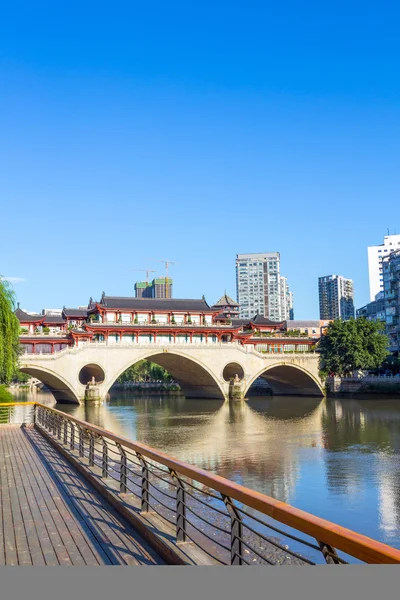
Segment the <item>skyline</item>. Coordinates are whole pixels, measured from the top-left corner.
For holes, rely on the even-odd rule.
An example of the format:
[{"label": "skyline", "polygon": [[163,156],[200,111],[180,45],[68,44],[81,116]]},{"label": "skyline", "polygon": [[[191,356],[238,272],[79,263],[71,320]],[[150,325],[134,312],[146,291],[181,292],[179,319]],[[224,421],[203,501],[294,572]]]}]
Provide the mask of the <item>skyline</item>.
[{"label": "skyline", "polygon": [[176,263],[171,270],[175,297],[205,298],[213,304],[225,290],[235,298],[235,255],[240,253],[277,251],[294,297],[296,319],[318,317],[318,277],[335,273],[354,280],[356,308],[369,301],[367,246],[381,243],[388,228],[394,233],[400,185],[398,171],[400,155],[400,86],[396,22],[400,9],[385,3],[336,3],[334,12],[328,6],[306,6],[293,0],[280,7],[252,1],[245,10],[239,4],[202,2],[201,8],[178,2],[148,7],[115,2],[112,11],[97,3],[58,5],[45,0],[40,7],[15,4],[4,7],[0,28],[0,127],[0,192],[3,228],[0,243],[0,274],[25,280],[12,282],[22,307],[36,311],[46,306],[79,305],[104,291],[111,295],[134,296],[135,268],[157,268],[155,259],[168,258]]},{"label": "skyline", "polygon": [[[12,284],[18,283],[29,282],[26,279],[18,277],[10,277],[4,276],[2,277]],[[136,297],[135,289],[135,285],[139,283],[144,283],[145,279],[142,280],[136,279],[133,284],[133,292],[126,297]],[[49,307],[43,305],[42,309],[38,310],[33,310],[29,307],[25,307],[26,310],[39,313],[43,309]],[[18,297],[17,291],[13,285],[16,295],[16,301],[20,303],[21,302]],[[342,274],[338,273],[332,273],[328,276],[343,276]],[[237,290],[235,284],[235,293],[231,295],[237,300]],[[207,303],[211,306],[218,301],[214,299],[212,302],[211,300]],[[161,273],[153,278],[154,280],[158,279],[162,277]],[[84,306],[85,304],[79,303],[74,305],[75,307],[80,306]],[[270,254],[270,252],[266,251],[258,254]],[[316,319],[321,317],[319,314],[318,317],[314,316],[310,318]],[[97,296],[91,295],[94,299],[98,300]],[[189,296],[180,296],[180,298],[189,298]],[[62,306],[57,305],[57,308],[62,308]],[[325,277],[327,276],[322,276],[318,278],[318,282],[321,277]],[[173,283],[173,278],[169,278]],[[225,288],[223,293],[227,293]],[[121,296],[123,295],[117,294],[115,296]],[[178,298],[177,295],[173,297]],[[361,306],[357,307],[358,308],[361,308]],[[250,252],[246,254],[251,254]],[[72,305],[70,306],[67,307],[72,307]],[[295,318],[298,319],[298,317]],[[255,254],[257,253],[252,253]],[[156,265],[151,265],[154,266]],[[347,278],[350,279],[352,278]],[[62,305],[65,306],[67,305]],[[296,309],[296,305],[295,306]]]}]

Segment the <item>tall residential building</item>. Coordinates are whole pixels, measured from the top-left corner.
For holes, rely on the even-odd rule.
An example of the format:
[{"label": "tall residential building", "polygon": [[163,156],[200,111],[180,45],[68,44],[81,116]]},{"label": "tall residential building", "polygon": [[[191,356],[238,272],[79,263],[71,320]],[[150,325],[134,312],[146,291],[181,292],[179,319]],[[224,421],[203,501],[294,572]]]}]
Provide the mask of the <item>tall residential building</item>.
[{"label": "tall residential building", "polygon": [[385,235],[383,244],[368,247],[368,262],[369,276],[370,296],[370,300],[374,301],[376,295],[384,289],[383,283],[382,260],[383,258],[395,250],[400,249],[400,235]]},{"label": "tall residential building", "polygon": [[320,277],[318,281],[320,314],[320,319],[325,320],[341,319],[346,320],[354,317],[354,288],[353,281],[338,275],[331,275]]},{"label": "tall residential building", "polygon": [[281,308],[282,312],[282,320],[293,320],[294,318],[293,296],[293,292],[289,291],[289,286],[286,277],[281,276],[280,279]]},{"label": "tall residential building", "polygon": [[[286,278],[281,278],[280,271],[280,252],[267,252],[263,253],[238,254],[236,258],[236,272],[237,300],[240,306],[240,318],[252,318],[258,314],[273,321],[280,321],[285,320],[287,313],[287,307],[290,302],[287,295],[289,292],[287,286]],[[284,286],[284,292],[281,291]]]},{"label": "tall residential building", "polygon": [[360,308],[356,310],[356,318],[364,317],[368,320],[376,322],[376,321],[380,321],[385,322],[385,305],[384,292],[380,292],[380,293],[376,295],[375,300]]},{"label": "tall residential building", "polygon": [[152,298],[172,298],[172,279],[163,277],[159,278],[155,278],[151,283],[142,281],[135,283],[135,297]]},{"label": "tall residential building", "polygon": [[384,257],[382,261],[384,289],[385,312],[386,332],[389,338],[389,348],[391,352],[399,352],[400,348],[400,249]]}]

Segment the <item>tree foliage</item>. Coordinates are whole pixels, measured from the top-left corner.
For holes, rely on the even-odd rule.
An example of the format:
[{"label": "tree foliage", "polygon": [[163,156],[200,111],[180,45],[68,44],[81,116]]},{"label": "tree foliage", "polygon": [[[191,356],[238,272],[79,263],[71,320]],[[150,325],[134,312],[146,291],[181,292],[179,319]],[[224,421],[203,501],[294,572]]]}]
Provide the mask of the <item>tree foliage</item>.
[{"label": "tree foliage", "polygon": [[384,325],[380,322],[372,322],[363,317],[346,321],[336,320],[330,323],[319,344],[320,358],[320,371],[322,376],[333,374],[341,376],[349,374],[355,370],[377,369],[388,355],[388,337],[383,333]]},{"label": "tree foliage", "polygon": [[14,315],[15,303],[15,295],[9,283],[0,276],[0,383],[6,384],[10,382],[16,372],[19,352],[19,336],[20,326],[18,318]]},{"label": "tree foliage", "polygon": [[152,381],[161,381],[167,383],[172,381],[171,375],[162,367],[156,364],[146,360],[142,360],[127,369],[118,379],[117,383]]}]

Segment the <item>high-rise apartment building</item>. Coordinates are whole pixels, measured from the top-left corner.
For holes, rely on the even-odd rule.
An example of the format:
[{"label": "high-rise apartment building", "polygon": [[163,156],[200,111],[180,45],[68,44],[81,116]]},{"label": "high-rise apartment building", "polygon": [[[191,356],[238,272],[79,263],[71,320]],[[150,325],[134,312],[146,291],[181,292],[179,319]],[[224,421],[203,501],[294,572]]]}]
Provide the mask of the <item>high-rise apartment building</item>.
[{"label": "high-rise apartment building", "polygon": [[286,277],[281,276],[280,279],[281,308],[282,312],[282,320],[294,320],[293,296],[293,292],[289,291],[289,286]]},{"label": "high-rise apartment building", "polygon": [[385,235],[383,244],[368,247],[368,262],[369,276],[370,296],[370,300],[374,301],[377,294],[383,291],[384,288],[383,281],[382,259],[395,250],[400,249],[400,235]]},{"label": "high-rise apartment building", "polygon": [[385,318],[386,330],[389,340],[389,348],[391,352],[399,352],[400,348],[400,249],[385,256],[382,261],[384,289]]},{"label": "high-rise apartment building", "polygon": [[147,282],[135,282],[135,297],[152,298],[172,298],[172,279],[163,277],[161,278],[155,278],[151,283]]},{"label": "high-rise apartment building", "polygon": [[289,304],[293,313],[293,298],[288,296],[289,292],[286,279],[280,276],[280,252],[266,252],[263,253],[238,254],[236,258],[236,272],[237,300],[240,306],[240,318],[252,318],[258,314],[274,321],[281,321],[287,318]]},{"label": "high-rise apartment building", "polygon": [[318,281],[320,314],[320,319],[325,320],[341,319],[346,320],[353,318],[355,313],[354,308],[354,288],[353,281],[338,275],[331,275],[320,277]]}]

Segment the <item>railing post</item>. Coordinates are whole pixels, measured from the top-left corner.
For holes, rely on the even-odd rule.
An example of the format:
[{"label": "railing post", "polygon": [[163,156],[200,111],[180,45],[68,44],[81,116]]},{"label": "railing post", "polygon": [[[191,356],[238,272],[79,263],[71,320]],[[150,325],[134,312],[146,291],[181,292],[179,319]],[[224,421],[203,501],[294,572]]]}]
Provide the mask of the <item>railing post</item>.
[{"label": "railing post", "polygon": [[231,565],[243,565],[242,554],[242,546],[243,528],[242,519],[240,515],[232,501],[228,496],[222,495],[223,499],[230,517],[231,519]]},{"label": "railing post", "polygon": [[119,450],[120,454],[120,493],[123,494],[127,492],[127,461],[126,454],[124,450],[121,445],[117,443],[117,446]]},{"label": "railing post", "polygon": [[79,426],[79,455],[80,457],[84,457],[84,440],[83,431],[82,427]]},{"label": "railing post", "polygon": [[141,465],[141,512],[149,512],[149,471],[146,462],[140,454],[136,453],[138,458]]},{"label": "railing post", "polygon": [[64,423],[63,440],[65,445],[67,445],[68,441],[68,420],[64,418]]},{"label": "railing post", "polygon": [[37,413],[37,406],[38,405],[34,404],[33,409],[33,425],[36,425]]},{"label": "railing post", "polygon": [[75,427],[73,422],[71,420],[70,422],[71,437],[70,440],[70,449],[73,450],[74,450],[75,446]]},{"label": "railing post", "polygon": [[103,438],[103,442],[102,463],[102,477],[107,479],[108,475],[108,448],[107,443],[104,437]]},{"label": "railing post", "polygon": [[59,414],[57,417],[57,434],[58,440],[61,440],[61,428],[62,418]]},{"label": "railing post", "polygon": [[94,461],[94,437],[92,433],[90,433],[89,446],[89,466],[94,466],[95,462]]},{"label": "railing post", "polygon": [[176,472],[170,469],[170,473],[175,484],[176,488],[176,536],[177,542],[186,542],[186,515],[185,494],[185,490],[184,485],[182,481],[178,476]]}]

